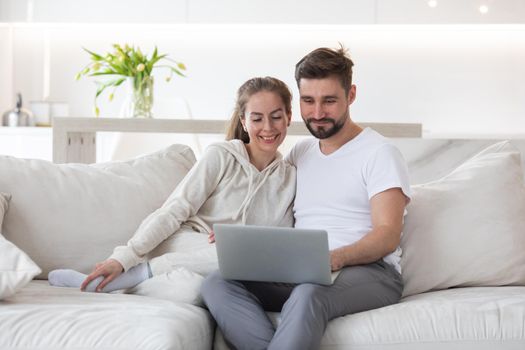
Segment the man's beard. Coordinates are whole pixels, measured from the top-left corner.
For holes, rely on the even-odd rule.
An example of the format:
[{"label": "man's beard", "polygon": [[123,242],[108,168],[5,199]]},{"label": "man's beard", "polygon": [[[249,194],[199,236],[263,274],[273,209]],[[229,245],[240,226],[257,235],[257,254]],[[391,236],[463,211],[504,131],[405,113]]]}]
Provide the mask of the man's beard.
[{"label": "man's beard", "polygon": [[[343,127],[347,119],[346,117],[340,119],[337,123],[336,120],[332,118],[324,118],[319,120],[315,120],[312,118],[306,120],[306,126],[310,132],[313,136],[319,139],[325,139],[330,137],[334,135],[340,131]],[[314,121],[322,121],[326,123],[324,126],[318,126],[316,130],[310,125]]]}]

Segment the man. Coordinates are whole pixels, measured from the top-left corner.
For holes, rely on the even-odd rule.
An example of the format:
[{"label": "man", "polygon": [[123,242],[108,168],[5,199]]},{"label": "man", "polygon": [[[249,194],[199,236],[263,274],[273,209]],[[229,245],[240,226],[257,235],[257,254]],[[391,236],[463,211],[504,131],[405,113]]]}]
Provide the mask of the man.
[{"label": "man", "polygon": [[[406,165],[399,151],[373,130],[361,128],[351,120],[349,109],[356,97],[356,87],[352,83],[352,61],[347,57],[344,49],[335,50],[321,48],[311,52],[296,65],[295,77],[299,88],[301,113],[307,127],[315,138],[305,140],[297,144],[288,155],[288,160],[297,167],[297,192],[294,206],[295,226],[299,228],[320,228],[328,231],[332,270],[340,273],[331,286],[308,284],[293,285],[278,283],[226,281],[217,274],[210,275],[204,283],[202,293],[205,301],[228,342],[236,349],[318,349],[328,320],[344,315],[390,305],[399,301],[403,289],[399,265],[400,253],[399,245],[405,208],[409,200],[410,190]],[[264,311],[281,311],[281,324],[275,329]]]}]

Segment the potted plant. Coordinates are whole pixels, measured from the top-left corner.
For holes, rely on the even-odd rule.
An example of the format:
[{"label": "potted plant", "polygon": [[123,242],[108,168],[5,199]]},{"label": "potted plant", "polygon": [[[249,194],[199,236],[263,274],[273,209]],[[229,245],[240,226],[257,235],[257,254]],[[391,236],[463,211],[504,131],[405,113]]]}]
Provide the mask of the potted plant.
[{"label": "potted plant", "polygon": [[183,73],[186,69],[185,65],[167,57],[167,54],[159,54],[156,46],[151,56],[142,53],[139,47],[115,44],[113,46],[114,50],[103,55],[84,49],[90,56],[90,63],[85,66],[76,76],[77,80],[84,76],[96,77],[105,76],[111,76],[111,79],[103,81],[94,81],[97,85],[97,89],[94,102],[94,113],[98,118],[100,110],[97,104],[97,99],[107,88],[113,89],[109,95],[109,101],[113,100],[115,90],[123,83],[127,80],[130,87],[130,95],[124,110],[124,116],[133,117],[142,117],[151,118],[152,114],[151,110],[153,105],[153,80],[152,71],[156,68],[164,68],[169,70],[169,74],[165,80],[169,82],[172,78],[174,74],[184,77]]}]

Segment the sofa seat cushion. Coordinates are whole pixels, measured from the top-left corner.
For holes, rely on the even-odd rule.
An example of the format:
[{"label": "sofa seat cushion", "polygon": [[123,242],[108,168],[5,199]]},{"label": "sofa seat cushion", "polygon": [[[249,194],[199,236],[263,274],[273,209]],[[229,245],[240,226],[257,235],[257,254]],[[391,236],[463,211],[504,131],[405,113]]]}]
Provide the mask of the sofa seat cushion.
[{"label": "sofa seat cushion", "polygon": [[[525,287],[469,287],[430,292],[404,298],[401,303],[378,309],[337,318],[329,322],[322,341],[321,349],[397,350],[480,349],[525,349]],[[222,335],[217,334],[214,349],[226,349]],[[271,314],[272,318],[278,323],[278,314]]]},{"label": "sofa seat cushion", "polygon": [[72,288],[50,287],[46,281],[33,281],[17,294],[0,302],[0,349],[141,349],[211,349],[213,334],[213,322],[207,311],[200,307],[140,296],[121,294],[84,293]]}]

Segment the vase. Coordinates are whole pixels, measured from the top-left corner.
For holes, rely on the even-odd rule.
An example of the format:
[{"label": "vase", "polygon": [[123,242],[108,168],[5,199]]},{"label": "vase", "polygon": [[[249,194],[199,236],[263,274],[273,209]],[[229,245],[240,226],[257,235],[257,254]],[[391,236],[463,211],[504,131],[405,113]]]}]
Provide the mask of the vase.
[{"label": "vase", "polygon": [[154,80],[152,76],[144,76],[141,80],[134,77],[128,78],[126,82],[128,89],[128,95],[122,109],[121,114],[122,117],[131,118],[153,118],[152,112],[153,102],[153,90]]}]

